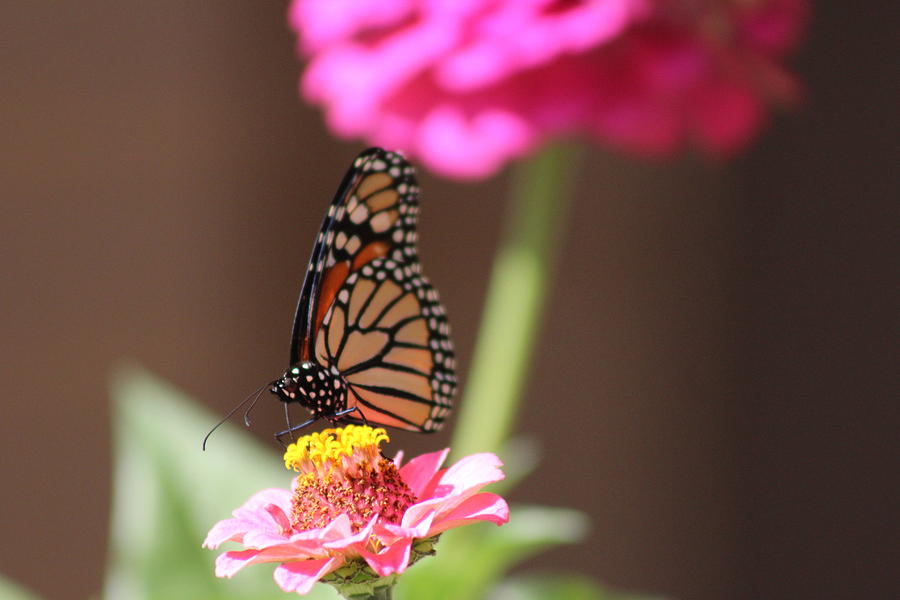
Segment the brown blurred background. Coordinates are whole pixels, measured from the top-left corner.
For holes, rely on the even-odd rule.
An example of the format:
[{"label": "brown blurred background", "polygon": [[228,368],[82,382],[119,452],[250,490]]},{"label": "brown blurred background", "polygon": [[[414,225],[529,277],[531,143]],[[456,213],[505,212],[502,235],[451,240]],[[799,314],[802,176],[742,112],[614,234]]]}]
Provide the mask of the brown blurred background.
[{"label": "brown blurred background", "polygon": [[[519,429],[541,440],[546,462],[513,496],[513,500],[579,507],[594,520],[591,540],[575,548],[546,553],[528,568],[576,568],[613,584],[691,599],[898,597],[888,558],[896,549],[897,243],[896,47],[890,21],[873,9],[819,2],[809,41],[794,63],[809,85],[809,103],[799,112],[781,116],[745,157],[724,166],[688,159],[662,165],[633,161],[595,148],[587,159]],[[0,8],[2,161],[0,361],[4,399],[0,422],[1,570],[53,599],[83,598],[100,588],[106,543],[110,457],[107,375],[120,357],[134,358],[220,413],[285,366],[291,317],[314,231],[347,163],[363,144],[334,141],[316,111],[300,103],[295,89],[299,71],[281,3],[82,2],[18,2]],[[451,312],[464,378],[502,213],[506,175],[478,185],[452,183],[424,174],[421,250],[425,265]],[[448,438],[398,435],[396,445],[417,451],[447,443]],[[256,431],[264,440],[277,424],[278,410],[271,404],[257,411]]]}]

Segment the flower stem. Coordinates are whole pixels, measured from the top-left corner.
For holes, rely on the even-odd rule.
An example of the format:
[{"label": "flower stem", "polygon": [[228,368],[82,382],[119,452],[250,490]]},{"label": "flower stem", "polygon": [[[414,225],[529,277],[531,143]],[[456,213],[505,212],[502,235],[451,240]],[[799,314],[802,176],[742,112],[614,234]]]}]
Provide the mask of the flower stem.
[{"label": "flower stem", "polygon": [[345,600],[391,600],[393,596],[393,589],[397,579],[396,574],[385,578],[372,580],[362,583],[341,583],[329,582]]},{"label": "flower stem", "polygon": [[377,588],[374,595],[372,596],[373,600],[391,600],[393,596],[393,586],[389,586],[387,587]]},{"label": "flower stem", "polygon": [[568,211],[569,199],[578,153],[574,146],[557,145],[548,147],[537,156],[518,165],[514,173],[506,226],[500,246],[495,257],[479,334],[452,445],[455,456],[460,457],[476,452],[500,451],[511,430],[536,339],[547,288]]},{"label": "flower stem", "polygon": [[391,600],[393,596],[393,586],[385,586],[383,587],[377,587],[369,593],[352,594],[343,596],[347,600]]}]

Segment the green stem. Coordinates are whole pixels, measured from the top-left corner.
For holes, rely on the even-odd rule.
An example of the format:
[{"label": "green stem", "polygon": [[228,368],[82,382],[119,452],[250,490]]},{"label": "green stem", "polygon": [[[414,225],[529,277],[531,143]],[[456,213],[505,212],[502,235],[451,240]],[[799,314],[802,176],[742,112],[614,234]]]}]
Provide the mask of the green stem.
[{"label": "green stem", "polygon": [[340,596],[347,600],[391,600],[393,596],[393,589],[397,579],[396,574],[382,579],[375,578],[364,582],[355,583],[328,581],[338,592]]},{"label": "green stem", "polygon": [[346,600],[392,600],[393,594],[393,587],[381,587],[373,590],[372,593],[366,593],[343,595]]},{"label": "green stem", "polygon": [[547,288],[566,218],[577,153],[574,147],[550,146],[534,158],[518,165],[515,171],[506,229],[495,258],[480,330],[452,443],[454,455],[458,457],[481,451],[499,451],[511,430],[536,339]]},{"label": "green stem", "polygon": [[373,596],[373,600],[391,600],[393,596],[393,586],[376,589]]},{"label": "green stem", "polygon": [[352,594],[344,596],[348,600],[392,600],[393,594],[393,586],[385,586],[383,587],[376,587],[369,593]]}]

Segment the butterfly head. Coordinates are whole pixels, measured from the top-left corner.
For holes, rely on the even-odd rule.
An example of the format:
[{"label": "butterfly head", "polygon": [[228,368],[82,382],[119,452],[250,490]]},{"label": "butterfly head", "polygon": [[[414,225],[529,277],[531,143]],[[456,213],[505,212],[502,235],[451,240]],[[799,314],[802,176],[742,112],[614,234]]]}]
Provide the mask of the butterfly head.
[{"label": "butterfly head", "polygon": [[297,402],[310,410],[315,418],[324,415],[330,415],[345,409],[347,402],[347,383],[341,375],[310,361],[305,361],[294,366],[284,373],[281,379],[274,381],[269,391],[284,402]]}]

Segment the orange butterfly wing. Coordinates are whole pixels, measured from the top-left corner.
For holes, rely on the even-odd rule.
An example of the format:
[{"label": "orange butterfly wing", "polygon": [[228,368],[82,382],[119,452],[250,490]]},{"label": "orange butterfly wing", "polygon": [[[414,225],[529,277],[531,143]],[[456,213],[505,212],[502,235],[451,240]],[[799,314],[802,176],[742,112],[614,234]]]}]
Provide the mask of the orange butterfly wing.
[{"label": "orange butterfly wing", "polygon": [[437,431],[451,408],[456,386],[454,355],[447,320],[435,290],[422,275],[415,244],[418,189],[412,168],[401,155],[375,148],[362,152],[349,171],[329,209],[315,244],[297,310],[291,353],[291,364],[310,359],[344,377],[349,387],[348,408],[356,407],[363,418],[352,413],[345,418],[424,432]]}]

